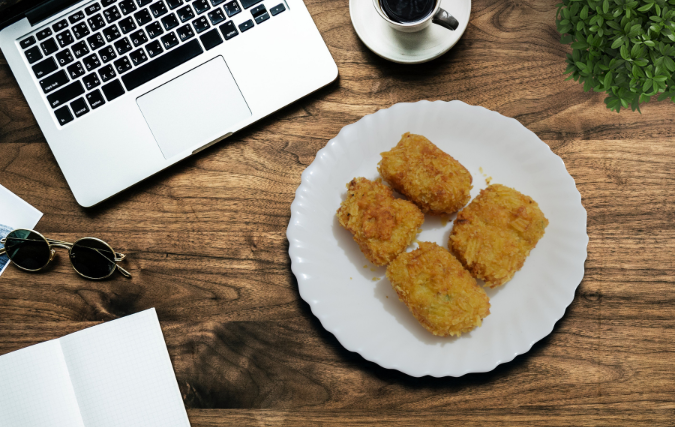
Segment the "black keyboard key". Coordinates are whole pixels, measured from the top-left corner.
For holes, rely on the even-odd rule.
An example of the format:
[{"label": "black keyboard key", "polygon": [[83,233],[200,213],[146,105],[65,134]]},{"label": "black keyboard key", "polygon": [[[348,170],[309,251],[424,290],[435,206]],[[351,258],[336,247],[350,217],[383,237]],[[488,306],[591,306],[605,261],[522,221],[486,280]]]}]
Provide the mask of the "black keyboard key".
[{"label": "black keyboard key", "polygon": [[95,53],[94,53],[89,56],[85,57],[82,61],[87,71],[91,71],[97,68],[101,65],[101,62],[98,57]]},{"label": "black keyboard key", "polygon": [[58,65],[54,59],[50,57],[32,66],[33,71],[36,77],[37,78],[41,78],[49,74],[58,69]]},{"label": "black keyboard key", "polygon": [[255,7],[250,11],[251,14],[254,18],[263,14],[267,12],[267,11],[264,5],[260,5]]},{"label": "black keyboard key", "polygon": [[147,8],[143,9],[136,13],[134,15],[139,27],[143,26],[152,20],[152,17],[150,13]]},{"label": "black keyboard key", "polygon": [[80,62],[77,62],[67,67],[67,70],[72,80],[74,80],[85,74],[85,71],[83,67]]},{"label": "black keyboard key", "polygon": [[263,14],[256,17],[255,16],[255,20],[256,24],[260,24],[270,18],[270,16],[267,12]]},{"label": "black keyboard key", "polygon": [[52,54],[57,51],[58,51],[59,48],[56,42],[53,38],[50,38],[41,43],[40,45],[45,56],[48,56]]},{"label": "black keyboard key", "polygon": [[192,4],[193,8],[196,10],[197,14],[200,14],[206,12],[210,7],[208,0],[195,0]]},{"label": "black keyboard key", "polygon": [[218,24],[226,19],[222,10],[222,9],[219,8],[211,12],[209,12],[208,16],[211,22],[214,26]]},{"label": "black keyboard key", "polygon": [[100,85],[100,81],[97,74],[95,73],[90,73],[82,78],[82,82],[83,82],[87,90],[90,90]]},{"label": "black keyboard key", "polygon": [[101,5],[104,7],[106,7],[116,2],[118,0],[101,0]]},{"label": "black keyboard key", "polygon": [[100,33],[91,36],[87,38],[87,40],[89,47],[91,51],[94,51],[100,48],[105,45],[105,41],[103,37]]},{"label": "black keyboard key", "polygon": [[169,11],[168,10],[163,2],[164,1],[158,1],[150,6],[149,8],[151,13],[152,13],[153,17],[157,18],[167,13]]},{"label": "black keyboard key", "polygon": [[174,28],[179,25],[179,23],[175,15],[173,13],[161,19],[162,24],[163,24],[165,29],[168,31]]},{"label": "black keyboard key", "polygon": [[70,44],[74,41],[73,37],[70,31],[66,30],[56,35],[56,39],[60,46],[62,48]]},{"label": "black keyboard key", "polygon": [[83,38],[90,34],[89,28],[88,28],[84,22],[76,24],[72,27],[72,29],[73,33],[78,40]]},{"label": "black keyboard key", "polygon": [[158,55],[163,52],[163,50],[159,41],[154,41],[145,46],[145,48],[147,51],[150,58],[152,58]]},{"label": "black keyboard key", "polygon": [[186,6],[176,11],[177,15],[181,22],[185,22],[190,20],[195,16],[193,11],[190,5],[186,5]]},{"label": "black keyboard key", "polygon": [[236,27],[232,21],[229,21],[224,24],[222,24],[219,28],[225,40],[228,40],[238,35],[239,33],[236,28]]},{"label": "black keyboard key", "polygon": [[246,9],[247,9],[264,0],[241,0],[241,3],[245,10]]},{"label": "black keyboard key", "polygon": [[54,113],[60,125],[62,126],[70,122],[74,119],[70,111],[67,106],[66,106],[54,111]]},{"label": "black keyboard key", "polygon": [[106,41],[109,43],[117,39],[121,36],[121,34],[119,30],[115,24],[113,24],[102,31],[103,36],[104,36]]},{"label": "black keyboard key", "polygon": [[76,58],[80,58],[90,52],[90,51],[85,41],[80,41],[82,42],[75,43],[71,48]]},{"label": "black keyboard key", "polygon": [[227,3],[223,6],[229,18],[241,12],[241,9],[239,5],[236,1],[232,1],[228,3]]},{"label": "black keyboard key", "polygon": [[167,0],[167,3],[170,9],[172,10],[182,5],[184,1],[180,0]]},{"label": "black keyboard key", "polygon": [[143,7],[152,2],[152,0],[136,0],[139,7]]},{"label": "black keyboard key", "polygon": [[185,41],[189,39],[194,36],[194,33],[191,26],[188,24],[178,28],[176,31],[180,40]]},{"label": "black keyboard key", "polygon": [[129,56],[134,66],[137,66],[147,61],[147,56],[142,48],[140,48],[130,53]]},{"label": "black keyboard key", "polygon": [[171,32],[161,38],[162,44],[163,44],[165,49],[167,50],[177,45],[179,42],[177,38],[173,32]]},{"label": "black keyboard key", "polygon": [[29,36],[29,37],[21,41],[20,42],[20,46],[24,49],[36,43],[36,39],[32,36]]},{"label": "black keyboard key", "polygon": [[69,82],[69,78],[64,70],[59,70],[59,71],[39,81],[44,93],[46,94],[65,85],[65,84]]},{"label": "black keyboard key", "polygon": [[217,30],[214,29],[200,36],[200,39],[206,50],[210,50],[214,47],[224,42]]},{"label": "black keyboard key", "polygon": [[72,62],[74,59],[71,53],[68,49],[66,49],[59,52],[54,56],[59,66],[64,66]]},{"label": "black keyboard key", "polygon": [[92,31],[97,31],[102,28],[106,26],[106,23],[101,14],[97,14],[87,19],[87,21]]},{"label": "black keyboard key", "polygon": [[224,2],[226,1],[224,0],[211,0],[212,5],[215,7]]},{"label": "black keyboard key", "polygon": [[90,16],[95,13],[101,10],[101,7],[99,3],[95,3],[86,7],[84,10],[87,16]]},{"label": "black keyboard key", "polygon": [[43,40],[52,35],[53,34],[51,28],[44,28],[36,33],[36,36],[38,40]]},{"label": "black keyboard key", "polygon": [[193,26],[194,26],[195,30],[198,34],[206,30],[210,27],[210,25],[206,17],[202,16],[192,22]]},{"label": "black keyboard key", "polygon": [[146,31],[150,38],[153,39],[157,37],[163,33],[163,29],[158,21],[156,21],[146,26]]},{"label": "black keyboard key", "polygon": [[121,18],[121,16],[120,12],[116,6],[114,6],[104,10],[103,14],[107,22],[110,23],[116,21]]},{"label": "black keyboard key", "polygon": [[64,66],[70,63],[74,60],[73,56],[69,50],[67,49],[66,49],[60,52],[59,52],[54,56],[60,67]]},{"label": "black keyboard key", "polygon": [[124,54],[132,49],[132,47],[128,39],[124,38],[124,39],[120,40],[114,44],[115,48],[120,56]]},{"label": "black keyboard key", "polygon": [[98,70],[98,72],[100,77],[103,82],[106,82],[110,80],[116,76],[116,74],[112,65],[107,65]]},{"label": "black keyboard key", "polygon": [[104,93],[107,100],[110,101],[124,94],[124,89],[122,85],[119,80],[116,80],[103,86],[102,89]]},{"label": "black keyboard key", "polygon": [[133,0],[122,0],[118,5],[120,9],[125,16],[133,12],[137,9],[136,5]]},{"label": "black keyboard key", "polygon": [[131,69],[132,67],[131,63],[127,57],[124,57],[114,62],[114,66],[118,73],[118,74],[122,74]]},{"label": "black keyboard key", "polygon": [[70,105],[76,117],[80,117],[88,112],[89,112],[89,108],[84,100],[85,99],[81,97],[72,102],[71,105]]},{"label": "black keyboard key", "polygon": [[136,25],[134,20],[130,17],[129,17],[122,19],[118,24],[123,34],[126,34],[136,29]]},{"label": "black keyboard key", "polygon": [[68,19],[71,24],[74,24],[79,21],[83,19],[84,19],[85,16],[83,12],[82,11],[78,11],[71,15]]},{"label": "black keyboard key", "polygon": [[239,28],[242,33],[254,27],[253,21],[249,19],[249,20],[246,21],[240,24],[239,23]]},{"label": "black keyboard key", "polygon": [[68,22],[64,19],[56,23],[52,26],[52,29],[55,31],[53,32],[58,32],[68,27]]},{"label": "black keyboard key", "polygon": [[92,92],[87,94],[86,97],[92,110],[97,108],[106,103],[105,102],[105,101],[99,90],[96,90]]},{"label": "black keyboard key", "polygon": [[67,103],[73,99],[84,94],[85,91],[83,86],[78,80],[72,83],[47,96],[48,102],[51,108],[55,108]]},{"label": "black keyboard key", "polygon": [[134,47],[137,47],[147,42],[148,40],[145,32],[141,29],[131,34],[129,36]]},{"label": "black keyboard key", "polygon": [[35,46],[25,51],[25,55],[29,63],[33,63],[43,58],[42,54],[37,46]]},{"label": "black keyboard key", "polygon": [[122,79],[127,90],[132,90],[184,63],[204,52],[196,39],[182,45],[175,49],[124,75]]},{"label": "black keyboard key", "polygon": [[107,63],[116,58],[117,58],[117,55],[114,48],[112,48],[114,47],[109,45],[101,49],[98,53],[103,63]]}]

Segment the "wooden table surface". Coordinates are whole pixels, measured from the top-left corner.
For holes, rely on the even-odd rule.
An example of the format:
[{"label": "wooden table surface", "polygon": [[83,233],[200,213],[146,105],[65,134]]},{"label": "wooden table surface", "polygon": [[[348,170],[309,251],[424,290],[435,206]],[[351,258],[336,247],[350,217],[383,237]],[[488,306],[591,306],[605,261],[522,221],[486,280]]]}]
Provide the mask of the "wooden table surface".
[{"label": "wooden table surface", "polygon": [[[211,148],[151,178],[98,207],[84,210],[76,203],[4,59],[0,56],[0,183],[45,213],[36,229],[54,238],[72,241],[83,236],[98,236],[129,256],[124,266],[134,274],[133,280],[87,281],[76,276],[63,253],[45,274],[26,274],[10,266],[0,279],[0,355],[150,307],[156,307],[192,426],[367,425],[439,425],[458,421],[468,425],[509,425],[518,420],[531,425],[672,424],[675,417],[675,296],[673,275],[675,248],[674,106],[667,102],[644,105],[642,115],[626,111],[619,114],[606,110],[602,94],[584,93],[580,85],[564,80],[566,47],[559,44],[554,22],[556,0],[474,0],[470,24],[459,44],[445,56],[425,65],[397,65],[379,58],[361,43],[351,25],[347,0],[305,0],[339,68],[340,80]],[[326,332],[299,296],[297,282],[290,269],[286,233],[291,204],[302,173],[317,153],[342,127],[394,103],[422,100],[460,100],[514,117],[544,140],[564,161],[579,190],[588,213],[589,246],[586,273],[573,302],[551,334],[526,353],[488,373],[452,378],[415,378],[380,367],[343,348],[332,334]]]}]

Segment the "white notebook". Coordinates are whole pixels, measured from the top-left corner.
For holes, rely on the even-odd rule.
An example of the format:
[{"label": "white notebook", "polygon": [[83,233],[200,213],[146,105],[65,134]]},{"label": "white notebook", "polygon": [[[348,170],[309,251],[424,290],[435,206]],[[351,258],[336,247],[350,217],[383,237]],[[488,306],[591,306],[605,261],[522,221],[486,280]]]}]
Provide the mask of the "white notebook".
[{"label": "white notebook", "polygon": [[59,339],[41,343],[0,357],[0,427],[190,427],[188,419],[155,310],[151,309],[77,332]]}]

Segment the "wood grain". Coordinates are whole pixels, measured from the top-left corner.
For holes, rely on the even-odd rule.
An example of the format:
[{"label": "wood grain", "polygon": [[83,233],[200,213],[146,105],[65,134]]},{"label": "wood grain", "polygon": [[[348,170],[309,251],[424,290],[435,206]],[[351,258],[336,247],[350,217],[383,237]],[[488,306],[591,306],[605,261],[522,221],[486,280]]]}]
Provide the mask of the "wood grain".
[{"label": "wood grain", "polygon": [[[580,85],[564,81],[566,47],[559,44],[554,24],[555,1],[474,0],[471,21],[463,38],[451,52],[428,64],[408,66],[389,63],[366,49],[351,27],[347,0],[309,0],[305,1],[340,70],[339,81],[91,210],[78,207],[4,59],[0,56],[0,183],[46,213],[36,229],[52,237],[71,241],[86,235],[98,236],[129,256],[125,265],[135,276],[98,283],[78,278],[63,255],[45,273],[29,275],[9,267],[0,280],[0,355],[153,306],[157,308],[183,397],[193,426],[378,425],[513,425],[672,425],[675,417],[675,270],[675,148],[672,103],[648,103],[641,114],[608,112],[600,94],[584,93]],[[321,325],[298,295],[297,283],[291,271],[285,232],[300,176],[320,148],[344,126],[395,102],[412,102],[422,99],[461,100],[517,119],[544,140],[563,160],[576,182],[588,215],[589,246],[585,277],[573,302],[550,336],[534,345],[531,351],[489,373],[453,378],[414,378],[382,368],[344,349]]]}]

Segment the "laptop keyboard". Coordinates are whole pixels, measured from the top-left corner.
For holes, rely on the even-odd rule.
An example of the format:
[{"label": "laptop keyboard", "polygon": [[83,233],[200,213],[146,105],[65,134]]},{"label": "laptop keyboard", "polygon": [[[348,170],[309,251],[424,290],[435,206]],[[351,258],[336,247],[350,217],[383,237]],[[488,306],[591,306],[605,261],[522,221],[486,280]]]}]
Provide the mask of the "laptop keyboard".
[{"label": "laptop keyboard", "polygon": [[[101,0],[90,4],[64,18],[25,37],[19,43],[59,124],[63,126],[201,54],[285,11],[283,2],[267,10],[261,0]],[[236,26],[230,18],[250,8],[251,18]]]}]

